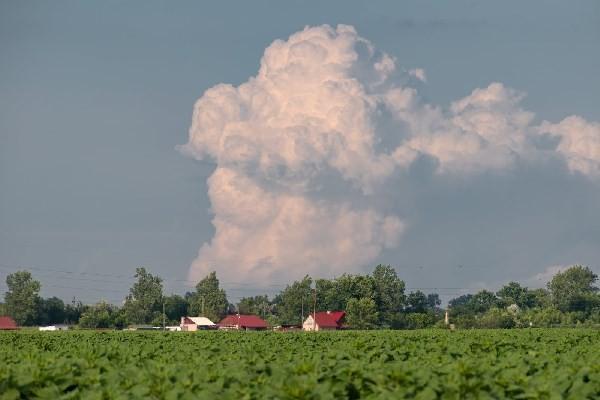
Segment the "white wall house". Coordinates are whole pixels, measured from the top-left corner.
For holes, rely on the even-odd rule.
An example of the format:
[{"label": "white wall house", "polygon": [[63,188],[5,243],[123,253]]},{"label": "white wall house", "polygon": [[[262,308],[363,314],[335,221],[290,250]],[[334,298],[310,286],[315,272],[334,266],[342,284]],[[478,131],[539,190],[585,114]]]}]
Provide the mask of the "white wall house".
[{"label": "white wall house", "polygon": [[180,326],[182,331],[193,331],[207,329],[215,329],[216,325],[209,319],[205,317],[189,317],[181,317],[181,321]]}]

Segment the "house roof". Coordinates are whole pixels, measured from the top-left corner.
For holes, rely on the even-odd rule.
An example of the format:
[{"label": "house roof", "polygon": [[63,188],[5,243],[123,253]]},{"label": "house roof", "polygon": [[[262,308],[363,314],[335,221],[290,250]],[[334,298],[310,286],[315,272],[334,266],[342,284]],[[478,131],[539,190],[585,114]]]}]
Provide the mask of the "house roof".
[{"label": "house roof", "polygon": [[239,315],[235,314],[233,315],[228,315],[222,320],[217,324],[220,326],[235,326],[239,325],[244,328],[267,328],[268,326],[267,322],[255,315]]},{"label": "house roof", "polygon": [[214,326],[215,324],[209,319],[205,317],[184,317],[184,323],[187,324],[194,324],[198,326]]},{"label": "house roof", "polygon": [[18,329],[16,322],[10,317],[8,316],[0,316],[0,329]]},{"label": "house roof", "polygon": [[317,312],[315,315],[315,320],[317,324],[321,327],[330,327],[332,328],[337,327],[341,327],[341,323],[346,313],[343,311],[327,311],[325,312]]}]

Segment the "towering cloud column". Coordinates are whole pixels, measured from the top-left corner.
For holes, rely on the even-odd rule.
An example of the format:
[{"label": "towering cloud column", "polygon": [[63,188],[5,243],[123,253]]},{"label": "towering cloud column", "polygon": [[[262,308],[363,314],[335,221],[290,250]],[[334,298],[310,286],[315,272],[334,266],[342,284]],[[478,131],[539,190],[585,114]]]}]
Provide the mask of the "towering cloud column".
[{"label": "towering cloud column", "polygon": [[[532,125],[534,114],[520,108],[520,102],[524,95],[499,83],[494,83],[454,102],[446,109],[426,104],[419,98],[415,85],[426,84],[426,74],[422,69],[398,70],[392,57],[377,51],[370,42],[358,36],[353,27],[341,25],[336,28],[325,26],[307,28],[289,37],[287,41],[276,40],[265,51],[258,74],[239,86],[220,84],[206,91],[196,103],[188,142],[179,150],[197,159],[208,158],[216,162],[216,168],[208,182],[215,234],[210,243],[203,244],[190,270],[190,279],[197,280],[213,269],[226,280],[262,282],[295,278],[308,274],[323,276],[355,271],[374,261],[383,250],[397,245],[405,225],[398,215],[388,215],[374,200],[393,173],[409,167],[418,158],[428,158],[436,164],[435,173],[470,175],[489,170],[509,170],[522,158],[532,161],[547,155],[564,159],[570,171],[598,177],[600,161],[599,126],[571,116],[559,124]],[[557,148],[537,148],[540,135],[554,135],[560,139]]]}]

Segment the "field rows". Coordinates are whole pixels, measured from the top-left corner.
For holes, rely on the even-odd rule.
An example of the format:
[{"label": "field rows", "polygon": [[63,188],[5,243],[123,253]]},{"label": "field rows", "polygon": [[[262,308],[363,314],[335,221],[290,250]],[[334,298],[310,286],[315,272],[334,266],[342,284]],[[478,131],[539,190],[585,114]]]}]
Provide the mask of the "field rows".
[{"label": "field rows", "polygon": [[169,333],[155,332],[110,332],[0,333],[0,399],[32,398],[141,399],[231,398],[240,399],[304,399],[409,398],[432,399],[499,398],[600,399],[600,330],[532,329],[528,330],[418,331],[389,331],[312,333],[232,332]]}]

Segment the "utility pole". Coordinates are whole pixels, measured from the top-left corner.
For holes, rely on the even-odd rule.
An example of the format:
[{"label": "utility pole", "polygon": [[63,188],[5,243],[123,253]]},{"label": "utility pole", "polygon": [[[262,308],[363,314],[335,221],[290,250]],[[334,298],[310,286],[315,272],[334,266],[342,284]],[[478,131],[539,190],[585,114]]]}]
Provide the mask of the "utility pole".
[{"label": "utility pole", "polygon": [[201,311],[203,318],[205,315],[205,298],[203,295],[201,298]]},{"label": "utility pole", "polygon": [[315,286],[314,292],[313,311],[313,331],[316,331],[316,305],[317,295],[316,288]]},{"label": "utility pole", "polygon": [[162,309],[163,307],[163,331],[167,330],[166,329],[166,320],[165,307],[165,303],[163,298]]},{"label": "utility pole", "polygon": [[302,294],[301,301],[302,306],[301,311],[302,309],[301,314],[301,325],[303,325],[304,319],[304,297]]}]

